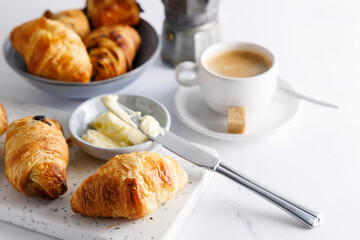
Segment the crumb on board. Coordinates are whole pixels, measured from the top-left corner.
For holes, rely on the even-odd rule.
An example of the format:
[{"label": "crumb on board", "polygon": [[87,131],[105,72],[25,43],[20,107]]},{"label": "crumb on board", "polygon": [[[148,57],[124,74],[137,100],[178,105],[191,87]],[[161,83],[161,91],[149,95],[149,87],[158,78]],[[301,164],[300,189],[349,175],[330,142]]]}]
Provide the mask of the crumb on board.
[{"label": "crumb on board", "polygon": [[67,143],[69,147],[71,147],[73,143],[72,137],[68,137],[66,140]]}]

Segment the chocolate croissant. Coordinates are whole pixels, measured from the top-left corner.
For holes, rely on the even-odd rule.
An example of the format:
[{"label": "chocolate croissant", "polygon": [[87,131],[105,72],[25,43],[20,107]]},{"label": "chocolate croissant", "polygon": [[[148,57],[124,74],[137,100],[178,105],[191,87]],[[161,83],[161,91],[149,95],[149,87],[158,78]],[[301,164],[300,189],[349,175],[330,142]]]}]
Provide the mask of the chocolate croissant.
[{"label": "chocolate croissant", "polygon": [[127,25],[115,25],[113,26],[105,26],[97,29],[90,33],[84,40],[86,46],[89,53],[90,59],[93,66],[93,73],[92,80],[94,81],[108,79],[125,73],[132,69],[132,63],[139,48],[141,43],[141,37],[135,29]]},{"label": "chocolate croissant", "polygon": [[90,81],[92,70],[92,66],[85,47],[79,36],[73,31],[60,22],[43,17],[23,24],[17,27],[11,32],[10,39],[12,44],[25,60],[28,72],[35,75],[55,80],[86,83]]},{"label": "chocolate croissant", "polygon": [[102,26],[106,25],[121,24],[136,25],[140,20],[140,14],[139,16],[141,10],[139,6],[135,0],[87,0],[87,14],[91,22],[92,26],[96,28]]},{"label": "chocolate croissant", "polygon": [[0,136],[4,133],[7,127],[7,115],[5,110],[1,103],[0,104]]},{"label": "chocolate croissant", "polygon": [[90,25],[87,17],[83,11],[78,9],[74,9],[70,10],[66,10],[58,13],[53,13],[49,10],[48,10],[44,13],[44,17],[55,20],[61,22],[74,31],[82,38],[83,38],[90,33]]},{"label": "chocolate croissant", "polygon": [[71,207],[74,212],[93,217],[124,217],[130,219],[138,219],[153,211],[159,205],[170,199],[187,183],[188,177],[186,173],[176,161],[172,158],[155,153],[149,152],[136,152],[130,154],[118,155],[99,168],[96,173],[85,180],[73,195],[71,201]]},{"label": "chocolate croissant", "polygon": [[60,124],[55,120],[48,119],[43,116],[36,116],[34,117],[28,117],[14,121],[8,126],[5,144],[5,171],[7,179],[15,189],[27,196],[49,199],[55,199],[67,191],[66,180],[66,168],[68,164],[69,154],[69,148],[63,135]]}]

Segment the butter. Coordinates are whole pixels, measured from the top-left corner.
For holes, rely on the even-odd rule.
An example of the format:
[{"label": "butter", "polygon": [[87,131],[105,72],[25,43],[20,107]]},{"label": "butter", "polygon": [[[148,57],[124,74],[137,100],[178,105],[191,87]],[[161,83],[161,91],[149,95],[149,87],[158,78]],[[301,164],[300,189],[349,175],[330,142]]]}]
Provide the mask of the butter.
[{"label": "butter", "polygon": [[120,146],[130,146],[142,143],[148,140],[148,137],[141,132],[140,130],[133,128],[119,118],[111,112],[107,112],[102,114],[90,123],[90,126],[96,129],[97,131],[106,136]]},{"label": "butter", "polygon": [[164,133],[164,132],[163,128],[161,128],[158,121],[153,117],[149,115],[146,115],[140,119],[140,128],[143,133],[148,136],[153,138],[158,136],[159,135],[163,135]]},{"label": "butter", "polygon": [[88,129],[86,135],[85,133],[82,137],[82,139],[90,143],[99,147],[110,148],[114,148],[121,147],[109,138],[97,131],[96,130]]},{"label": "butter", "polygon": [[[103,97],[102,96],[101,100],[107,109],[125,122],[132,126],[135,125],[135,128],[138,128],[134,122],[131,119],[132,116],[136,116],[140,117],[141,116],[141,112],[131,112],[129,116],[120,106],[117,101],[119,96],[115,95],[108,95]],[[163,135],[164,134],[164,130],[160,127],[159,122],[153,117],[149,115],[146,115],[140,119],[140,128],[142,132],[146,135],[150,137],[155,137],[159,135]]]},{"label": "butter", "polygon": [[137,125],[131,120],[131,117],[136,116],[141,117],[141,112],[130,112],[130,116],[118,103],[118,95],[108,95],[101,98],[102,102],[109,111],[100,115],[91,122],[90,125],[93,129],[89,129],[82,137],[84,140],[97,146],[110,148],[125,147],[139,144],[149,140],[149,137],[154,137],[164,134],[164,130],[160,126],[159,122],[153,117],[149,115],[146,115],[140,119],[139,130]]},{"label": "butter", "polygon": [[[117,101],[118,100],[118,96],[116,95],[107,95],[101,98],[101,100],[107,109],[121,119],[132,127],[136,129],[138,128],[136,124],[132,121],[130,117],[119,105]],[[132,113],[134,114],[138,114],[140,113],[134,112]]]}]

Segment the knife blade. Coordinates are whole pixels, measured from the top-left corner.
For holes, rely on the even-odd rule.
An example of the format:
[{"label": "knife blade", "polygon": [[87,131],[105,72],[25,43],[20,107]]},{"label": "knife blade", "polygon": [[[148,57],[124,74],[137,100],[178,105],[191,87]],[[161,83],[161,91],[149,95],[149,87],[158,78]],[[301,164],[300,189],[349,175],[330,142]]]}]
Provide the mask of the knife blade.
[{"label": "knife blade", "polygon": [[215,170],[220,163],[220,159],[198,147],[197,146],[178,136],[169,131],[164,130],[165,133],[154,138],[149,137],[152,140],[160,144],[164,147],[185,159],[191,162],[200,167],[205,167],[211,170]]}]

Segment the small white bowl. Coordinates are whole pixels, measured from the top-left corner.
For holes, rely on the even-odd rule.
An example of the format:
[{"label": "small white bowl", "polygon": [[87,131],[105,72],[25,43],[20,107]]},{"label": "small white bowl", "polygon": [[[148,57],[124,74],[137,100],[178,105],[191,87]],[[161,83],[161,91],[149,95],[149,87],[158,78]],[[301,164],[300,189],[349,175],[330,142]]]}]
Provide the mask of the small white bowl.
[{"label": "small white bowl", "polygon": [[[83,151],[94,157],[104,160],[109,160],[116,155],[138,151],[156,151],[160,146],[159,144],[149,140],[143,143],[127,147],[117,148],[105,148],[96,146],[84,141],[81,137],[89,128],[89,124],[99,115],[107,111],[100,98],[106,95],[102,95],[90,99],[84,102],[75,109],[72,113],[69,120],[69,127],[70,133],[74,140]],[[171,122],[170,114],[166,108],[159,102],[153,99],[147,97],[134,95],[122,94],[118,94],[119,97],[118,102],[133,110],[142,112],[142,115],[151,115],[157,120],[164,129],[169,130]]]}]

